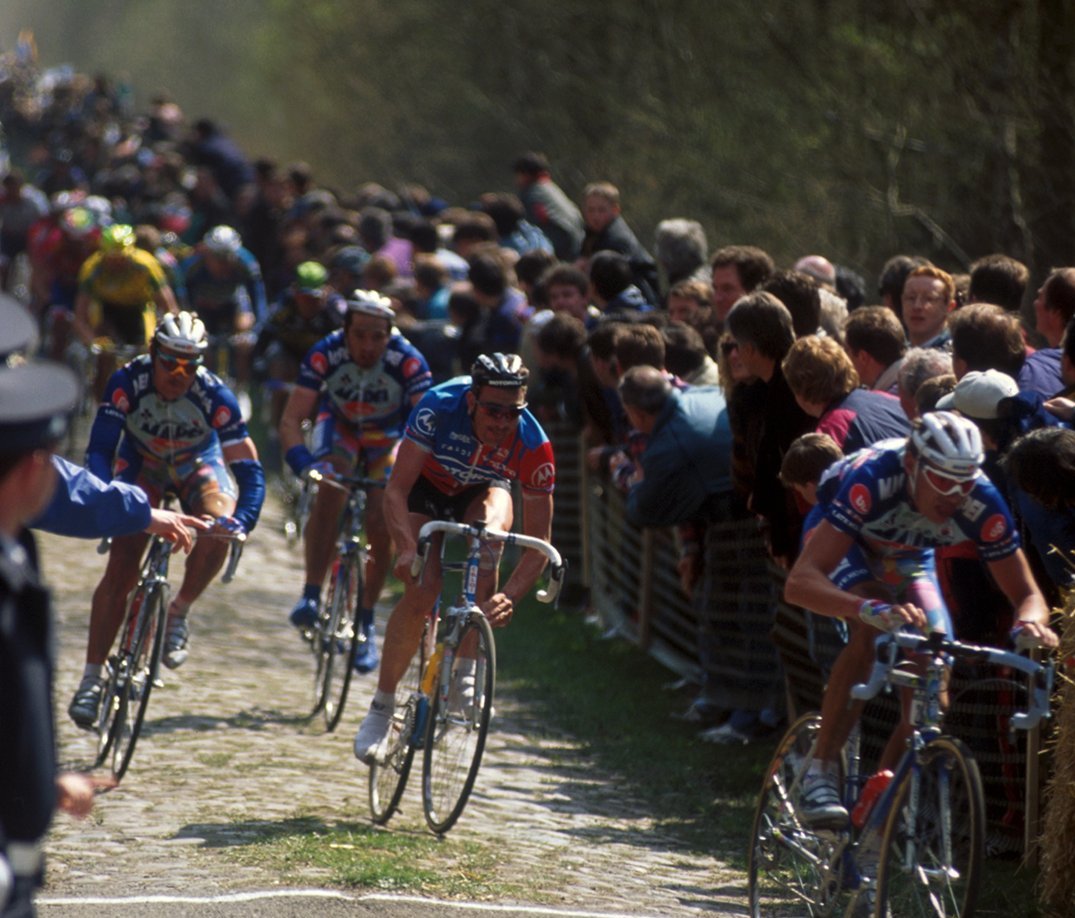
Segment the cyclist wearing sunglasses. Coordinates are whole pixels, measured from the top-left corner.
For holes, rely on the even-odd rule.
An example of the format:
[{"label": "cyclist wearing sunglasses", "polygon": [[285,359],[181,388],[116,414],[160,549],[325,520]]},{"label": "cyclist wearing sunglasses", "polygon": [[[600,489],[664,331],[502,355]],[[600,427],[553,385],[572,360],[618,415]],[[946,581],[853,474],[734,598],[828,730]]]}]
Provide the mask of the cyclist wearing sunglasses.
[{"label": "cyclist wearing sunglasses", "polygon": [[[478,356],[469,376],[451,380],[428,391],[411,414],[385,494],[385,515],[397,552],[394,573],[404,584],[404,593],[387,623],[378,685],[368,714],[354,739],[355,756],[368,763],[387,734],[395,703],[395,689],[419,643],[425,617],[440,595],[439,553],[432,551],[421,582],[411,576],[419,528],[431,519],[465,522],[483,520],[492,528],[510,532],[513,522],[512,483],[519,482],[522,495],[522,533],[546,540],[550,537],[555,469],[552,447],[540,425],[525,406],[529,372],[517,355],[496,353]],[[481,606],[493,627],[507,625],[517,604],[535,583],[546,563],[543,555],[526,550],[501,589],[498,585],[499,551],[490,545],[482,562],[477,593]]]},{"label": "cyclist wearing sunglasses", "polygon": [[[431,385],[431,373],[425,357],[393,327],[395,315],[389,300],[375,291],[353,290],[347,298],[343,329],[331,332],[314,345],[303,360],[279,425],[280,442],[288,464],[298,477],[312,470],[384,480],[391,471],[407,416]],[[305,530],[305,577],[303,594],[290,613],[290,622],[300,630],[314,626],[319,612],[322,586],[333,560],[338,521],[347,497],[339,488],[319,488]],[[369,490],[367,496],[365,526],[371,549],[365,573],[360,626],[363,638],[356,651],[354,665],[359,673],[370,673],[378,664],[373,610],[390,568],[391,542],[383,511],[383,490]],[[316,413],[317,419],[309,447],[304,438],[302,422]]]},{"label": "cyclist wearing sunglasses", "polygon": [[[848,704],[851,685],[865,680],[872,664],[875,629],[889,630],[907,626],[951,633],[950,620],[935,577],[933,548],[970,542],[1015,610],[1013,636],[1044,646],[1056,646],[1057,638],[1048,626],[1048,608],[1033,579],[1004,499],[980,469],[983,453],[977,425],[955,413],[940,411],[921,416],[905,443],[884,443],[849,457],[840,468],[834,495],[825,503],[821,522],[808,534],[801,554],[788,576],[785,598],[815,613],[844,619],[848,626],[848,644],[834,663],[824,698],[816,758],[804,784],[803,819],[816,827],[846,826],[847,814],[840,800],[837,765],[840,753],[862,707]],[[906,739],[905,723],[899,724],[889,741],[880,764],[895,763]]]},{"label": "cyclist wearing sunglasses", "polygon": [[[139,486],[156,506],[167,491],[177,495],[185,512],[213,521],[215,530],[231,534],[251,531],[257,522],[265,492],[264,474],[235,397],[222,381],[201,365],[208,338],[201,320],[189,312],[165,316],[157,327],[149,352],[134,359],[111,375],[92,427],[87,454],[87,468],[105,481],[116,479]],[[123,616],[125,599],[136,581],[147,535],[142,533],[113,539],[106,570],[93,595],[85,671],[68,713],[78,725],[91,729],[96,720],[103,687],[102,667]],[[163,660],[171,669],[182,665],[188,654],[189,632],[187,618],[190,607],[221,569],[229,547],[224,539],[199,539],[189,555],[181,585],[169,608]]]}]

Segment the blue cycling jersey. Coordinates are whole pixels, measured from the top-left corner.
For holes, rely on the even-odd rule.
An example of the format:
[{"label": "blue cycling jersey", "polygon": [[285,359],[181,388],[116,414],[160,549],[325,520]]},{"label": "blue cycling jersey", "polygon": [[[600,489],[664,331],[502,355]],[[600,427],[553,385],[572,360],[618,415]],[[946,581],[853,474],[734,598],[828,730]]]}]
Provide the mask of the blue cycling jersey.
[{"label": "blue cycling jersey", "polygon": [[203,255],[197,253],[184,260],[180,266],[182,282],[177,295],[192,309],[208,313],[221,308],[242,305],[246,306],[260,322],[266,315],[266,294],[261,269],[254,255],[245,248],[240,248],[234,260],[230,262],[231,270],[223,276],[216,275],[209,268]]},{"label": "blue cycling jersey", "polygon": [[325,336],[309,351],[301,365],[296,385],[321,392],[320,411],[329,413],[359,433],[362,447],[373,448],[387,446],[401,438],[413,398],[431,388],[432,377],[426,359],[408,340],[398,333],[393,334],[380,361],[371,368],[363,369],[353,361],[347,347],[345,333],[342,329]]},{"label": "blue cycling jersey", "polygon": [[150,355],[141,355],[116,371],[110,378],[93,424],[86,459],[89,470],[106,481],[113,477],[113,461],[117,453],[128,465],[149,458],[171,466],[183,465],[203,453],[245,441],[248,432],[235,396],[221,379],[203,367],[199,367],[187,394],[173,401],[165,400],[154,390],[152,362]]}]

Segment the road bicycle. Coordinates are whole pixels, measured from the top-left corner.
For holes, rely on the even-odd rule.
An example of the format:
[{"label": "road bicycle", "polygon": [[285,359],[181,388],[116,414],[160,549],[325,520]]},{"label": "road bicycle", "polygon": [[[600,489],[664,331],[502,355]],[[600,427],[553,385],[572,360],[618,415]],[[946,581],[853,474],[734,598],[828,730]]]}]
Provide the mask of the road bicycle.
[{"label": "road bicycle", "polygon": [[[96,768],[109,761],[114,779],[121,780],[129,767],[145,718],[152,689],[162,684],[159,676],[166,629],[166,619],[170,596],[168,577],[170,559],[175,546],[161,535],[151,537],[142,563],[138,581],[128,598],[123,622],[118,633],[118,641],[106,664],[106,682],[96,728],[97,740]],[[215,532],[197,533],[196,538],[226,539],[232,541],[228,561],[221,577],[223,583],[231,582],[237,568],[246,534]],[[107,552],[110,540],[105,539],[97,550]]]},{"label": "road bicycle", "polygon": [[482,543],[493,542],[539,551],[551,562],[549,586],[536,592],[539,602],[555,602],[566,572],[559,554],[551,544],[538,538],[490,529],[481,520],[470,524],[431,520],[420,528],[417,557],[411,573],[421,576],[434,536],[441,533],[466,539],[466,557],[460,562],[443,564],[443,570],[461,573],[461,588],[454,602],[438,604],[427,621],[421,643],[396,693],[407,700],[395,708],[388,736],[371,765],[369,775],[369,801],[373,822],[384,825],[398,809],[416,752],[423,751],[422,800],[427,826],[438,835],[448,832],[463,813],[480,766],[493,707],[496,667],[495,642],[490,624],[478,606],[476,596]]},{"label": "road bicycle", "polygon": [[[984,857],[985,809],[981,778],[973,755],[960,740],[943,732],[941,722],[947,672],[954,659],[1004,668],[1025,677],[1026,708],[1010,716],[1010,729],[1033,730],[1048,715],[1053,676],[1053,662],[1039,663],[1019,653],[950,641],[940,634],[922,635],[902,632],[878,637],[876,662],[868,683],[853,686],[852,697],[865,701],[894,686],[911,690],[911,738],[887,785],[871,805],[863,790],[870,782],[861,774],[860,735],[856,729],[843,755],[843,798],[852,819],[845,827],[835,830],[810,829],[801,818],[799,803],[802,781],[812,758],[820,723],[818,714],[804,715],[787,730],[766,772],[754,820],[748,871],[749,904],[751,916],[915,916],[970,916],[974,911]],[[925,656],[912,663],[901,653]]]},{"label": "road bicycle", "polygon": [[327,731],[332,732],[339,723],[346,702],[353,671],[352,663],[360,643],[366,639],[362,632],[360,617],[369,549],[364,536],[365,515],[369,489],[384,488],[384,481],[359,477],[353,478],[310,469],[304,477],[308,483],[339,489],[347,493],[347,501],[339,521],[338,534],[327,596],[314,625],[303,632],[311,647],[315,660],[312,717],[323,713]]}]

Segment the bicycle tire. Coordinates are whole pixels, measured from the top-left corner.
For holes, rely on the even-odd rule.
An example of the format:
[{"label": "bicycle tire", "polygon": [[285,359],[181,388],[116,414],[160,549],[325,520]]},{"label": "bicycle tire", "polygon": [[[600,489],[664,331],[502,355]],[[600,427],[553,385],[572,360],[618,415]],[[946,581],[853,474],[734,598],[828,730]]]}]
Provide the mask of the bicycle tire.
[{"label": "bicycle tire", "polygon": [[[919,787],[917,811],[912,814],[909,800],[915,769],[909,770],[897,787],[884,829],[878,878],[876,916],[946,915],[960,917],[974,912],[984,854],[984,794],[977,763],[965,745],[954,737],[942,736],[929,742],[919,754]],[[905,865],[913,842],[914,864]]]},{"label": "bicycle tire", "polygon": [[748,863],[748,892],[749,914],[754,918],[789,918],[793,916],[810,915],[843,914],[833,908],[836,898],[850,895],[843,890],[843,857],[836,854],[847,846],[847,832],[817,831],[807,828],[800,819],[797,801],[802,780],[811,761],[821,723],[821,716],[814,713],[801,716],[788,728],[766,770],[754,816]]},{"label": "bicycle tire", "polygon": [[[481,612],[472,612],[461,630],[459,648],[474,646],[474,657],[463,657],[456,650],[446,650],[435,696],[432,700],[423,759],[423,807],[427,824],[434,833],[442,834],[450,830],[463,812],[475,782],[484,749],[492,710],[496,667],[495,644],[491,627]],[[473,659],[473,693],[467,693],[461,686],[469,670]]]},{"label": "bicycle tire", "polygon": [[158,677],[163,648],[168,595],[166,587],[154,586],[149,589],[142,607],[134,642],[131,647],[129,677],[126,681],[123,704],[123,716],[117,719],[119,727],[113,740],[112,753],[112,773],[117,782],[123,778],[129,767],[143,726],[151,692]]},{"label": "bicycle tire", "polygon": [[112,748],[116,736],[121,727],[116,723],[117,719],[126,715],[126,686],[130,664],[130,654],[125,648],[125,637],[138,623],[145,597],[145,590],[138,586],[127,602],[123,621],[118,632],[119,638],[115,652],[110,655],[107,662],[107,675],[95,730],[98,738],[97,753],[94,763],[95,769],[103,766]]},{"label": "bicycle tire", "polygon": [[314,717],[324,711],[331,683],[332,667],[336,654],[335,641],[331,642],[327,639],[336,629],[342,601],[346,603],[346,597],[342,596],[341,589],[346,590],[346,581],[341,577],[342,560],[338,559],[333,562],[331,570],[327,597],[324,605],[319,612],[317,624],[311,629],[311,646],[315,659],[313,686],[314,703],[309,717]]},{"label": "bicycle tire", "polygon": [[425,670],[427,641],[425,632],[418,651],[414,654],[406,672],[396,687],[397,696],[408,698],[406,703],[394,711],[383,761],[375,758],[369,768],[369,804],[373,823],[384,826],[397,810],[408,780],[416,750],[416,726],[420,706],[424,706],[424,716],[428,717],[429,699],[420,694],[421,673]]},{"label": "bicycle tire", "polygon": [[327,732],[334,731],[342,716],[353,675],[353,665],[360,634],[359,619],[364,583],[364,574],[361,556],[355,552],[341,562],[339,576],[346,581],[343,591],[337,589],[335,596],[341,597],[339,605],[330,617],[330,630],[328,634],[330,649],[330,657],[325,668],[324,704],[322,708]]}]

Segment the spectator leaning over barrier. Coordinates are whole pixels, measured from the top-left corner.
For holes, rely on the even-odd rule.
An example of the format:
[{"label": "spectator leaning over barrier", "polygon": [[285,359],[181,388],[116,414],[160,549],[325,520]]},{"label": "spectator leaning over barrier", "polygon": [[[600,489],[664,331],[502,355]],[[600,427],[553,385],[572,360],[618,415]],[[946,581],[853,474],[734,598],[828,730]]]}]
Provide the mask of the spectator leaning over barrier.
[{"label": "spectator leaning over barrier", "polygon": [[902,326],[892,310],[881,306],[870,306],[857,309],[849,315],[844,325],[845,347],[862,383],[871,389],[898,396],[898,375],[907,350],[906,337]]},{"label": "spectator leaning over barrier", "polygon": [[[627,511],[629,521],[640,526],[690,525],[695,532],[705,528],[706,556],[720,540],[721,531],[714,524],[726,524],[732,520],[731,431],[725,399],[718,387],[698,387],[679,393],[664,372],[655,367],[642,365],[625,370],[618,389],[631,424],[647,438],[628,492]],[[721,584],[711,566],[706,564],[700,587],[691,593],[699,625],[699,655],[702,666],[702,683],[698,699],[693,704],[699,723],[726,722],[719,742],[746,742],[761,732],[764,712],[770,730],[780,718],[774,709],[779,695],[779,672],[770,647],[748,658],[767,657],[767,673],[751,672],[740,657],[729,656],[726,644],[767,642],[767,630],[737,619],[738,606],[725,600],[737,585]]]},{"label": "spectator leaning over barrier", "polygon": [[1015,379],[1025,362],[1025,349],[1019,318],[998,306],[985,303],[978,303],[966,306],[952,314],[948,324],[951,337],[953,373],[960,380],[970,371],[997,370]]},{"label": "spectator leaning over barrier", "polygon": [[814,419],[805,413],[796,401],[783,375],[781,363],[795,341],[791,314],[781,302],[769,293],[755,292],[742,297],[728,313],[727,326],[737,346],[739,358],[747,372],[765,383],[764,421],[758,446],[754,485],[749,508],[764,520],[770,553],[779,565],[786,566],[793,560],[798,545],[801,516],[790,493],[779,483],[778,475],[783,456],[791,442],[814,427]]},{"label": "spectator leaning over barrier", "polygon": [[907,275],[901,296],[902,319],[908,333],[908,339],[913,346],[931,348],[947,348],[950,340],[950,335],[946,326],[948,315],[955,307],[955,282],[950,274],[932,265],[926,265],[913,270]]}]

